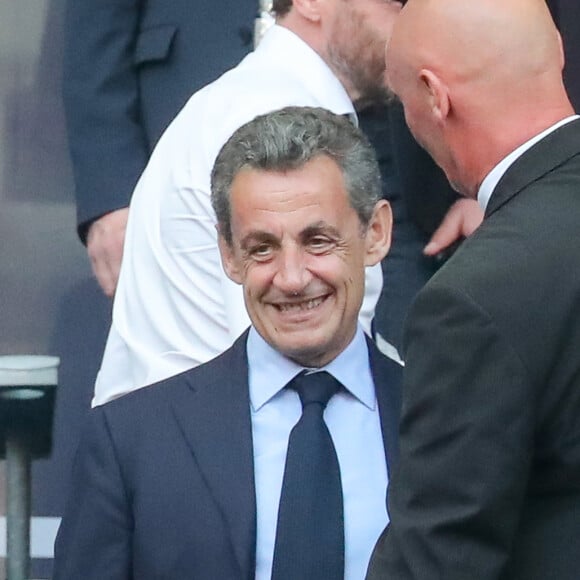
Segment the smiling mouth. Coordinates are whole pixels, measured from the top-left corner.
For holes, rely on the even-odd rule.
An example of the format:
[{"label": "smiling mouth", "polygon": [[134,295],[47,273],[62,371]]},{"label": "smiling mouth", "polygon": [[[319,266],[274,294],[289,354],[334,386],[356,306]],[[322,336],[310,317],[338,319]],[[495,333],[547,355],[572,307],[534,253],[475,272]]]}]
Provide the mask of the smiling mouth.
[{"label": "smiling mouth", "polygon": [[305,312],[311,310],[315,308],[321,304],[326,300],[327,296],[322,296],[310,300],[297,303],[293,303],[275,304],[276,308],[281,312],[285,312],[289,313],[296,312]]}]

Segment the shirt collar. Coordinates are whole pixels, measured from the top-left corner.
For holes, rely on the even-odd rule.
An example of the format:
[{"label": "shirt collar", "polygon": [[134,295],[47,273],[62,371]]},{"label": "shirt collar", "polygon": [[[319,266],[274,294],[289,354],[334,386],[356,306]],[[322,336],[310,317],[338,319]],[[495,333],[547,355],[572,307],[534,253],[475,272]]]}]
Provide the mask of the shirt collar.
[{"label": "shirt collar", "polygon": [[[294,376],[301,372],[304,368],[284,356],[269,345],[252,326],[251,326],[247,343],[247,350],[249,369],[249,385],[252,410],[257,411],[279,393]],[[370,409],[374,410],[376,403],[373,380],[369,362],[369,355],[364,333],[359,326],[351,343],[331,363],[315,371],[325,370],[334,376],[353,396]]]},{"label": "shirt collar", "polygon": [[520,146],[508,155],[495,166],[485,178],[481,184],[477,196],[478,201],[482,209],[485,211],[494,190],[502,177],[513,163],[522,155],[534,145],[548,135],[556,130],[560,127],[578,118],[578,115],[572,115],[556,123]]},{"label": "shirt collar", "polygon": [[283,54],[292,54],[292,59],[284,59],[284,67],[288,74],[292,74],[304,80],[304,85],[317,101],[323,103],[325,108],[339,115],[348,115],[355,125],[359,125],[354,106],[343,85],[318,53],[296,34],[287,28],[278,24],[274,24],[266,31],[255,52],[263,52],[274,55]]}]

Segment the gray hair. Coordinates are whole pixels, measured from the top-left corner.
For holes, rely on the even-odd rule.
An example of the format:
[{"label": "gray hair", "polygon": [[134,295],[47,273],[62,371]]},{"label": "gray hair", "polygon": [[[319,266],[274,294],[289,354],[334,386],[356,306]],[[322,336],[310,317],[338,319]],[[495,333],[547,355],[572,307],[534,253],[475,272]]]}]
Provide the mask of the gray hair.
[{"label": "gray hair", "polygon": [[211,176],[211,201],[221,233],[227,243],[232,244],[230,195],[231,187],[236,175],[245,168],[269,171],[286,171],[300,168],[315,157],[324,155],[335,161],[341,170],[351,206],[357,213],[364,231],[368,225],[375,206],[381,195],[381,179],[375,152],[363,133],[346,118],[321,108],[303,107],[288,107],[283,109],[259,116],[238,129],[223,146],[216,159]]}]

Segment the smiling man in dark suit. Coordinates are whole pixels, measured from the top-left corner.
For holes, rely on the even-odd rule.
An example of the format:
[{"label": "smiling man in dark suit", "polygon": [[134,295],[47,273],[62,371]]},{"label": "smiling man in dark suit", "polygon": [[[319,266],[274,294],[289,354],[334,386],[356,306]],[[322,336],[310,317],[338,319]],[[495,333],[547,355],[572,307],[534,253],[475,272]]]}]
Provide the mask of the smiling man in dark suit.
[{"label": "smiling man in dark suit", "polygon": [[[400,367],[379,353],[356,322],[364,293],[364,270],[384,258],[390,243],[391,213],[387,202],[380,199],[380,178],[376,158],[366,139],[347,119],[321,109],[291,108],[259,117],[236,131],[220,152],[212,176],[212,201],[218,220],[220,249],[225,269],[231,279],[242,285],[252,325],[229,350],[210,362],[92,410],[78,454],[70,498],[55,548],[55,579],[146,580],[154,578],[356,580],[364,575],[374,543],[387,521],[384,499],[389,470],[397,456]],[[308,397],[330,384],[326,399],[309,402]]]},{"label": "smiling man in dark suit", "polygon": [[387,51],[387,81],[402,102],[409,127],[462,194],[477,199],[485,210],[484,222],[425,287],[413,305],[407,326],[399,466],[388,487],[390,524],[376,547],[367,578],[395,580],[577,580],[580,563],[580,258],[577,239],[580,220],[580,124],[564,88],[562,73],[564,60],[561,42],[544,0],[483,0],[467,3],[462,0],[409,0],[396,22]]}]

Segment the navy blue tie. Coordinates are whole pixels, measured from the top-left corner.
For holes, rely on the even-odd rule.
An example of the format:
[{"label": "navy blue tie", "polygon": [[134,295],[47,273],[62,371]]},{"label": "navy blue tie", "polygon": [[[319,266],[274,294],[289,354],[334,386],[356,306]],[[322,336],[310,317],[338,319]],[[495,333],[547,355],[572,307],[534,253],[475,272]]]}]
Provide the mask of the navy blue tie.
[{"label": "navy blue tie", "polygon": [[303,409],[302,416],[290,433],[279,510],[273,563],[272,580],[344,580],[344,521],[342,488],[338,460],[332,439],[323,418],[323,412],[329,400],[342,386],[326,371],[307,374],[300,373],[287,385],[299,393]]}]

